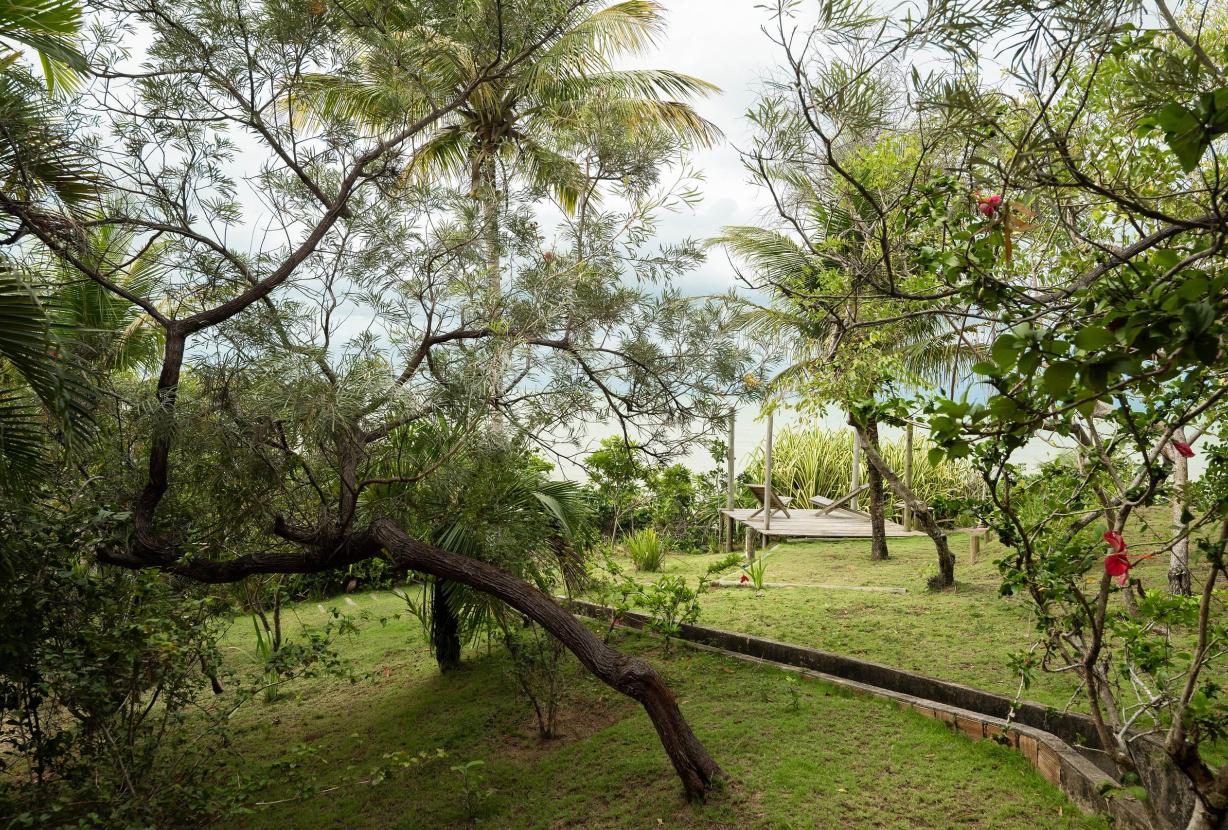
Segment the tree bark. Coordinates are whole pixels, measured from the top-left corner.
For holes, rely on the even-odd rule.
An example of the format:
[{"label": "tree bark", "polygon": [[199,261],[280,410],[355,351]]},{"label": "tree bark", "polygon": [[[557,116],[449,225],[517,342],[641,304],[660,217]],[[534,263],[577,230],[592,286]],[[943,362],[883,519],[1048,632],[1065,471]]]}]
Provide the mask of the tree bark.
[{"label": "tree bark", "polygon": [[1200,798],[1196,797],[1194,801],[1194,809],[1185,830],[1219,830],[1224,819],[1224,812],[1211,810]]},{"label": "tree bark", "polygon": [[[869,511],[871,519],[871,561],[884,561],[889,559],[885,528],[885,496],[883,478],[878,469],[871,464],[868,468],[867,479],[869,486]],[[877,419],[869,418],[865,428],[865,444],[872,446],[876,453],[880,451]]]},{"label": "tree bark", "polygon": [[[1179,535],[1185,531],[1184,515],[1187,509],[1187,489],[1189,481],[1189,466],[1188,459],[1179,453],[1170,443],[1165,449],[1165,453],[1173,463],[1173,469],[1171,481],[1173,488],[1171,500],[1171,523],[1174,534]],[[1189,568],[1189,553],[1190,545],[1188,536],[1174,543],[1170,555],[1170,564],[1168,575],[1170,593],[1188,596],[1192,594],[1192,583]],[[1172,438],[1183,443],[1186,439],[1185,428],[1181,427],[1174,431]]]},{"label": "tree bark", "polygon": [[727,777],[691,730],[666,682],[656,671],[643,660],[626,655],[610,647],[552,598],[524,581],[489,564],[445,551],[412,538],[394,523],[386,519],[378,519],[371,526],[372,537],[382,546],[396,565],[468,585],[496,597],[540,624],[571,650],[585,667],[609,686],[639,702],[651,718],[660,740],[680,779],[688,800],[703,800],[715,784]]},{"label": "tree bark", "polygon": [[849,419],[852,424],[862,435],[863,452],[871,468],[876,469],[890,487],[905,503],[913,513],[917,522],[934,543],[938,557],[939,573],[934,587],[945,588],[954,586],[954,556],[950,549],[946,535],[939,526],[928,504],[919,499],[885,463],[876,449],[865,441],[864,428]]},{"label": "tree bark", "polygon": [[432,587],[430,633],[432,647],[441,673],[447,673],[460,668],[461,658],[461,647],[460,624],[452,602],[450,586],[446,580],[434,579]]}]

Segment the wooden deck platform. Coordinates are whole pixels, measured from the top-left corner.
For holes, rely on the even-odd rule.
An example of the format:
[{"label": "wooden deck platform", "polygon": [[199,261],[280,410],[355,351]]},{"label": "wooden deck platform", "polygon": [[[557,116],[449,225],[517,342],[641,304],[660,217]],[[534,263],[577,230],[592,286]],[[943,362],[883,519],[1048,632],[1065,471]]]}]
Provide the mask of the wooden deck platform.
[{"label": "wooden deck platform", "polygon": [[[820,515],[820,510],[790,509],[788,518],[778,512],[773,515],[766,535],[774,537],[813,538],[828,539],[871,538],[871,528],[868,515],[838,508],[825,515]],[[749,518],[756,510],[748,509],[721,510],[738,523],[764,533],[762,514]],[[902,525],[888,520],[885,524],[885,532],[888,537],[925,536],[921,531],[905,531]]]}]

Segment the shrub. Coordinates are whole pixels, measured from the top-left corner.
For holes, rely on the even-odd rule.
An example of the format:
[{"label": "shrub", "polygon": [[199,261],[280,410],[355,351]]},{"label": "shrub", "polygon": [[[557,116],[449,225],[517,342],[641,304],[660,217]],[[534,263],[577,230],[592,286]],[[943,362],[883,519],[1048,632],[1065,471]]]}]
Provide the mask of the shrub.
[{"label": "shrub", "polygon": [[541,739],[549,739],[557,735],[557,713],[566,683],[563,669],[567,651],[558,639],[535,624],[531,623],[521,628],[504,630],[504,638],[512,663],[512,674],[517,686],[533,707]]},{"label": "shrub", "polygon": [[664,556],[664,551],[660,536],[654,529],[648,528],[639,531],[627,539],[626,544],[631,558],[637,570],[647,572],[659,572],[663,564]]},{"label": "shrub", "polygon": [[0,717],[0,812],[18,826],[124,829],[158,827],[191,827],[225,816],[242,794],[242,785],[215,786],[226,731],[226,706],[214,703],[207,689],[217,678],[220,604],[204,590],[188,588],[159,573],[122,571],[97,565],[85,551],[107,543],[122,514],[81,515],[32,507],[0,509]]}]

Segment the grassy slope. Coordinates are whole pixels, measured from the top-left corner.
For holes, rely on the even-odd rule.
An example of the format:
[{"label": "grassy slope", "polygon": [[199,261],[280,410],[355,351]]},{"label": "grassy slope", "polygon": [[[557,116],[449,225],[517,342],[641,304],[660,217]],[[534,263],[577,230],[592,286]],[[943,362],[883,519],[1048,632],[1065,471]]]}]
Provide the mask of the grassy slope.
[{"label": "grassy slope", "polygon": [[[256,800],[292,799],[225,824],[237,828],[439,828],[468,826],[462,786],[452,766],[476,759],[492,795],[481,804],[477,826],[496,828],[773,827],[937,827],[1033,828],[1106,827],[1101,821],[1084,818],[1018,756],[991,743],[975,743],[936,723],[883,702],[847,696],[821,683],[803,682],[796,710],[782,671],[681,649],[665,659],[648,638],[626,633],[621,645],[644,653],[667,673],[700,737],[738,783],[703,807],[687,807],[646,717],[632,704],[571,667],[575,678],[561,721],[566,737],[542,745],[536,738],[527,703],[516,696],[500,653],[470,655],[466,670],[443,678],[437,674],[413,620],[375,621],[402,610],[398,598],[358,596],[346,611],[370,613],[359,635],[342,646],[364,677],[357,682],[319,678],[291,683],[288,697],[271,705],[251,703],[235,715],[239,734],[234,748],[248,771],[270,771],[275,781]],[[439,750],[449,756],[397,771],[379,785],[358,784],[389,752]],[[310,745],[324,764],[308,775],[269,766],[296,745]],[[237,667],[250,663],[251,637],[242,619],[227,638],[230,658]],[[302,622],[319,626],[326,619],[314,603],[295,608]],[[710,595],[716,603],[755,602],[749,592]],[[311,790],[343,784],[331,792],[303,797],[300,781],[313,779]],[[762,611],[775,603],[761,600],[746,609]]]},{"label": "grassy slope", "polygon": [[[970,564],[969,540],[966,534],[953,534],[950,541],[957,558],[955,590],[934,593],[925,591],[926,579],[936,572],[936,554],[929,538],[889,539],[890,561],[870,562],[868,540],[782,544],[769,558],[764,579],[770,583],[905,587],[907,594],[874,593],[820,588],[785,588],[768,591],[763,598],[746,589],[721,589],[704,596],[699,623],[864,658],[1009,695],[1017,693],[1020,678],[1009,669],[1008,655],[1025,650],[1033,643],[1034,625],[1025,602],[998,596],[1000,581],[994,561],[1005,554],[999,544],[983,545],[977,564]],[[1077,687],[1072,675],[1040,674],[1023,696],[1051,706],[1066,707]],[[696,577],[722,556],[667,556],[664,572]],[[1148,585],[1166,585],[1167,561],[1150,560],[1134,571]]]}]

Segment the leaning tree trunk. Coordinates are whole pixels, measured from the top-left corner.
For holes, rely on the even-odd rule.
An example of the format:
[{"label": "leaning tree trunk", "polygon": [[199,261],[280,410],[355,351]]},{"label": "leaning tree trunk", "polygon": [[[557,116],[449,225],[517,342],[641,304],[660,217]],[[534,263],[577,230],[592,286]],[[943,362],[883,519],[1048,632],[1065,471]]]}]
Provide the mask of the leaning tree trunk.
[{"label": "leaning tree trunk", "polygon": [[[1189,460],[1174,449],[1170,443],[1165,452],[1173,463],[1172,479],[1173,493],[1171,499],[1171,522],[1174,534],[1181,535],[1186,531],[1185,515],[1187,510],[1187,490],[1189,479]],[[1173,545],[1170,555],[1170,565],[1168,574],[1170,593],[1188,596],[1192,593],[1191,575],[1189,569],[1189,539],[1186,535]],[[1186,441],[1185,428],[1181,427],[1174,431],[1173,438],[1178,441]]]},{"label": "leaning tree trunk", "polygon": [[571,650],[585,667],[609,686],[639,702],[647,712],[690,800],[702,800],[717,782],[726,776],[692,731],[665,680],[643,660],[626,655],[610,647],[552,598],[528,583],[489,564],[445,551],[412,538],[390,520],[378,519],[371,525],[371,533],[395,564],[473,587],[501,600],[540,624]]},{"label": "leaning tree trunk", "polygon": [[933,513],[928,504],[917,497],[884,461],[876,448],[867,442],[864,428],[854,422],[850,418],[850,422],[862,437],[863,452],[871,468],[877,470],[884,480],[912,512],[917,522],[934,543],[938,557],[939,574],[935,582],[935,587],[942,588],[952,587],[955,583],[954,574],[955,559],[948,542],[946,535],[938,525]]},{"label": "leaning tree trunk", "polygon": [[447,581],[438,578],[433,581],[430,608],[430,631],[431,643],[440,671],[444,673],[459,669],[461,660],[461,648],[460,625],[453,603],[451,587]]},{"label": "leaning tree trunk", "polygon": [[[867,478],[869,487],[869,510],[871,521],[871,561],[883,561],[889,559],[885,528],[885,495],[882,475],[873,465],[869,465]],[[877,419],[870,418],[866,425],[863,443],[872,446],[876,453],[880,451]]]}]

